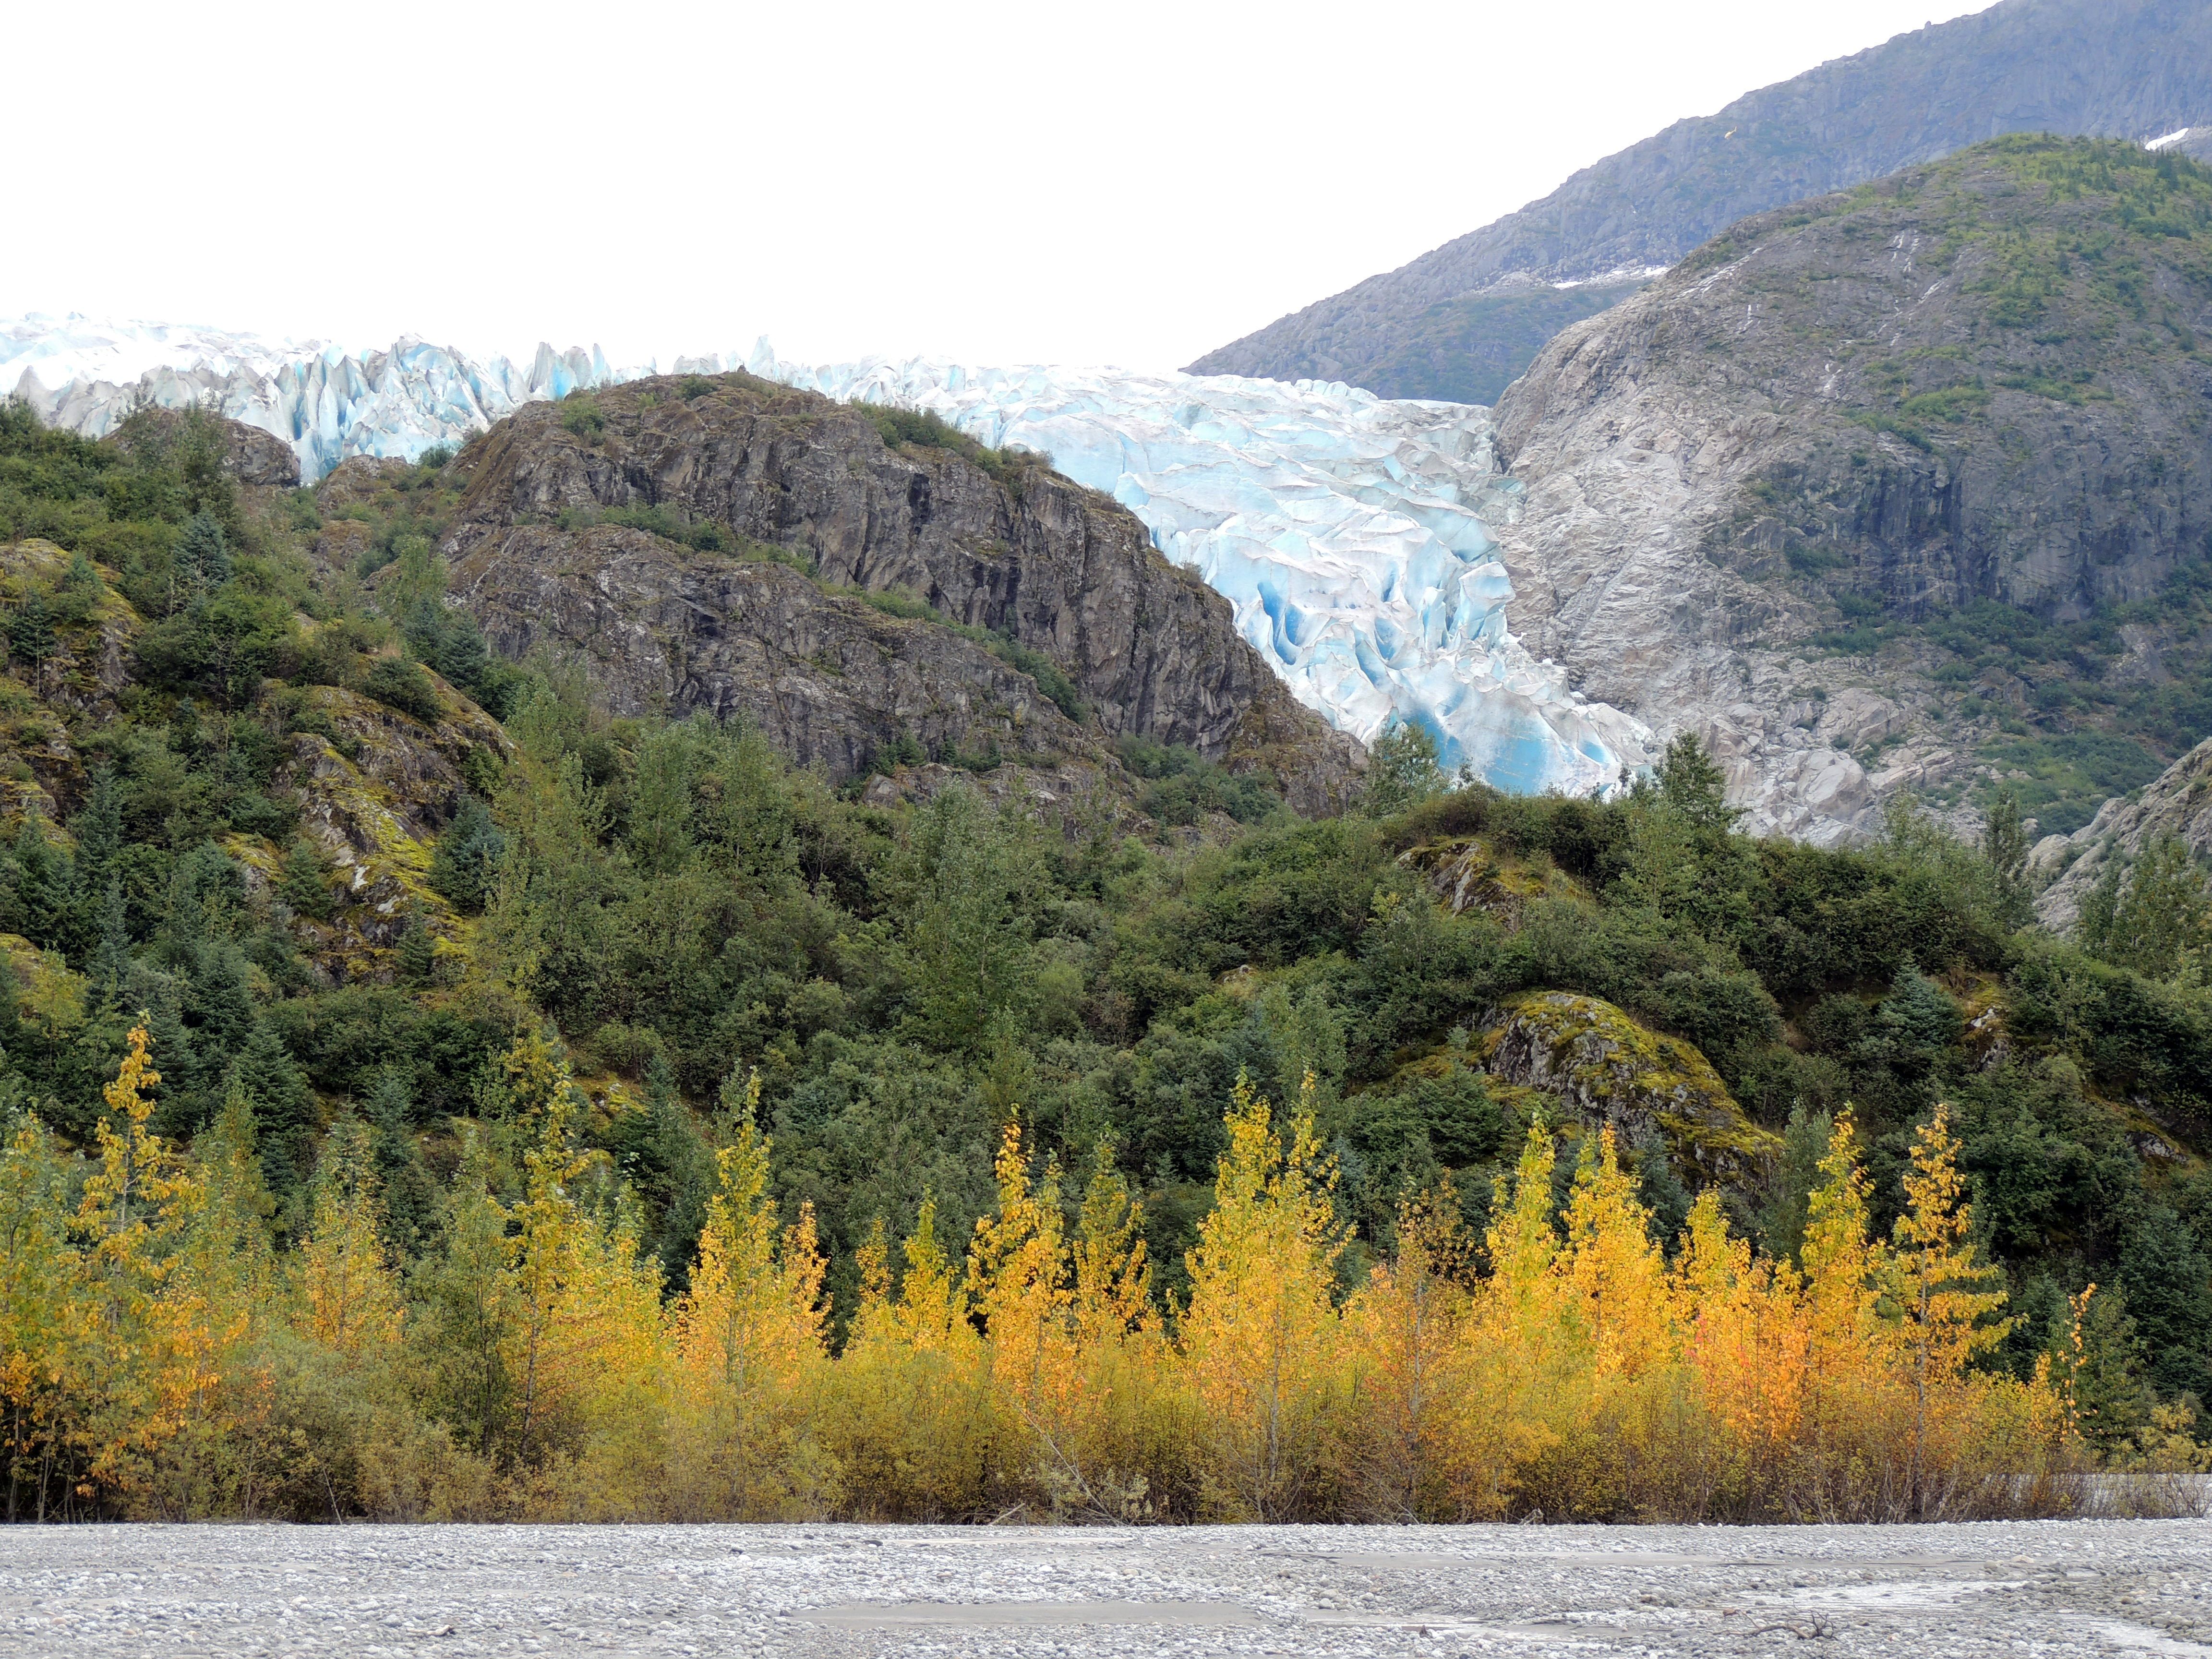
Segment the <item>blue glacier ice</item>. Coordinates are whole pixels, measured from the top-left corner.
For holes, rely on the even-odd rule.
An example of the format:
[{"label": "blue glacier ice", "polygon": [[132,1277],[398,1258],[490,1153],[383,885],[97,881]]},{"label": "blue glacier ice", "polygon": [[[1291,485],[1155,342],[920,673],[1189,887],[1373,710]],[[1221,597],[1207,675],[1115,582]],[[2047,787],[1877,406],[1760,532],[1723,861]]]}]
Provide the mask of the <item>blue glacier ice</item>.
[{"label": "blue glacier ice", "polygon": [[[1343,385],[1051,368],[974,368],[922,358],[815,366],[783,362],[763,339],[749,352],[678,358],[676,372],[748,371],[844,400],[933,410],[983,443],[1048,452],[1060,471],[1127,505],[1168,559],[1192,569],[1231,603],[1238,629],[1307,705],[1365,742],[1401,721],[1427,729],[1443,763],[1516,793],[1601,790],[1650,759],[1651,732],[1632,716],[1574,693],[1555,665],[1532,659],[1506,625],[1511,585],[1489,528],[1517,512],[1519,487],[1497,466],[1487,410],[1474,406],[1383,399]],[[292,444],[310,482],[354,454],[413,459],[434,444],[459,442],[524,403],[654,373],[609,364],[599,351],[539,349],[527,368],[404,337],[388,350],[352,354],[319,340],[300,343],[154,324],[106,325],[76,317],[0,323],[0,388],[28,399],[46,419],[98,436],[143,398],[170,407],[205,401]]]},{"label": "blue glacier ice", "polygon": [[229,417],[270,432],[293,446],[309,483],[355,454],[412,460],[434,445],[456,445],[527,401],[653,374],[652,365],[616,370],[597,349],[557,353],[543,343],[526,369],[495,356],[483,361],[407,336],[386,350],[353,354],[323,342],[270,341],[250,335],[160,324],[98,322],[73,314],[62,319],[33,315],[0,325],[0,394],[23,397],[47,420],[96,437],[112,429],[142,397],[166,408],[209,403]]}]

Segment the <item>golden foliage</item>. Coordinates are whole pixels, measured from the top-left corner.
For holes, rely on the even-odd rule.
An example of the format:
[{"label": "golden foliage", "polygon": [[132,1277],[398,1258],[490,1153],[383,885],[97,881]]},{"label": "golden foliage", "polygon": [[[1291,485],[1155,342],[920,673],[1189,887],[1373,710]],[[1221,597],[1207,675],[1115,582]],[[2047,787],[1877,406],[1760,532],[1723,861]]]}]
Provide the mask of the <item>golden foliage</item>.
[{"label": "golden foliage", "polygon": [[[1352,1285],[1310,1077],[1285,1119],[1240,1077],[1182,1307],[1154,1305],[1140,1210],[1103,1146],[1079,1194],[1009,1116],[993,1162],[997,1200],[956,1257],[927,1200],[896,1252],[881,1219],[858,1258],[858,1299],[836,1353],[812,1212],[778,1215],[755,1077],[725,1131],[689,1286],[666,1307],[626,1198],[574,1134],[580,1099],[555,1047],[529,1030],[507,1057],[507,1118],[465,1145],[437,1250],[403,1282],[387,1246],[368,1133],[347,1117],[329,1135],[301,1242],[283,1259],[272,1250],[249,1109],[235,1097],[186,1160],[146,1130],[157,1075],[143,1024],[133,1032],[73,1209],[70,1161],[33,1120],[0,1154],[0,1440],[15,1492],[70,1514],[365,1513],[394,1517],[986,1518],[1024,1513],[1117,1519],[1917,1518],[2062,1508],[2084,1454],[2076,1398],[2087,1291],[2073,1304],[2075,1338],[2025,1384],[1978,1363],[2005,1332],[2001,1286],[1978,1256],[1947,1109],[1919,1129],[1893,1236],[1875,1237],[1851,1116],[1841,1115],[1821,1164],[1798,1265],[1757,1257],[1707,1189],[1667,1250],[1608,1131],[1580,1136],[1566,1181],[1560,1135],[1533,1125],[1475,1242],[1449,1182],[1401,1206],[1391,1249]],[[2160,1418],[2130,1457],[2167,1458],[2179,1431]]]}]

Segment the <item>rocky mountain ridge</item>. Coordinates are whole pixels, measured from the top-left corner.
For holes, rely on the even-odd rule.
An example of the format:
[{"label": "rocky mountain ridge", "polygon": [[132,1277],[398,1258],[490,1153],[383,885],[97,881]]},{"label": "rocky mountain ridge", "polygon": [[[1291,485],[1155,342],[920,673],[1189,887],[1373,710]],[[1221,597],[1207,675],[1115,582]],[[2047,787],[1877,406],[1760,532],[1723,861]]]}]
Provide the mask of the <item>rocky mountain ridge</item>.
[{"label": "rocky mountain ridge", "polygon": [[2013,139],[1739,225],[1640,295],[1560,335],[1498,408],[1500,448],[1528,492],[1519,520],[1498,532],[1517,594],[1510,621],[1532,649],[1565,662],[1578,689],[1665,726],[1703,732],[1761,829],[1829,841],[1871,829],[1883,796],[1901,787],[1941,795],[2023,767],[2051,829],[2069,830],[2192,743],[2210,637],[2192,584],[2212,521],[2212,459],[2203,409],[2212,375],[2199,332],[2212,325],[2212,173],[2117,142]]},{"label": "rocky mountain ridge", "polygon": [[2143,789],[2107,801],[2092,822],[2069,836],[2045,836],[2032,851],[2030,871],[2045,884],[2035,901],[2038,920],[2054,931],[2066,931],[2079,919],[2083,902],[2115,858],[2124,868],[2160,837],[2172,836],[2199,859],[2212,859],[2212,738],[2197,746]]},{"label": "rocky mountain ridge", "polygon": [[1390,272],[1378,275],[1195,360],[1191,372],[1346,380],[1386,396],[1492,403],[1553,333],[1610,305],[1740,218],[1875,179],[2006,132],[2041,131],[2144,140],[2212,121],[2212,10],[2196,0],[2005,0],[1986,10],[1911,33],[1741,98],[1712,115],[1686,119],[1576,174],[1549,196]]},{"label": "rocky mountain ridge", "polygon": [[863,410],[740,374],[664,377],[520,410],[470,445],[453,465],[466,488],[445,548],[455,596],[509,655],[547,647],[583,653],[618,710],[746,714],[795,759],[845,778],[903,742],[928,752],[1112,766],[1111,743],[1125,736],[1186,746],[1232,770],[1270,771],[1303,811],[1331,811],[1346,799],[1361,763],[1359,747],[1305,709],[1236,632],[1224,600],[1158,554],[1133,514],[1027,456],[987,450],[925,416]]}]

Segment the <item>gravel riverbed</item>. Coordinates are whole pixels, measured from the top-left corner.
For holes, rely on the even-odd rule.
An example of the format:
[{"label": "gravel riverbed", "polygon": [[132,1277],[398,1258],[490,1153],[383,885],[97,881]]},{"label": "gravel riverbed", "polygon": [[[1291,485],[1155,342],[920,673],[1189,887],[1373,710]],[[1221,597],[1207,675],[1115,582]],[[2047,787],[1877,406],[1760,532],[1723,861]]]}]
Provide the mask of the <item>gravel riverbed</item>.
[{"label": "gravel riverbed", "polygon": [[1053,1656],[1595,1654],[1711,1656],[2212,1655],[2212,1521],[2021,1522],[1883,1528],[1267,1527],[1133,1529],[868,1527],[137,1527],[9,1529],[0,1534],[0,1654],[155,1656],[769,1655]]}]

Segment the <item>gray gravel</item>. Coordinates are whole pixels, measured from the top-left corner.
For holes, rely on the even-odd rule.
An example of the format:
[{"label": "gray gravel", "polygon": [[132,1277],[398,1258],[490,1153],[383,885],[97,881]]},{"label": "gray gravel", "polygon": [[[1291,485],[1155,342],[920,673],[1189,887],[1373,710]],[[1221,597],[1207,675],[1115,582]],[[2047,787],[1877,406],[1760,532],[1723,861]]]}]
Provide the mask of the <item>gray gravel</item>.
[{"label": "gray gravel", "polygon": [[2212,1521],[2004,1522],[1907,1528],[1218,1528],[1174,1529],[876,1528],[140,1527],[0,1530],[0,1654],[322,1656],[531,1654],[978,1656],[1622,1654],[1706,1656],[2212,1655]]}]

